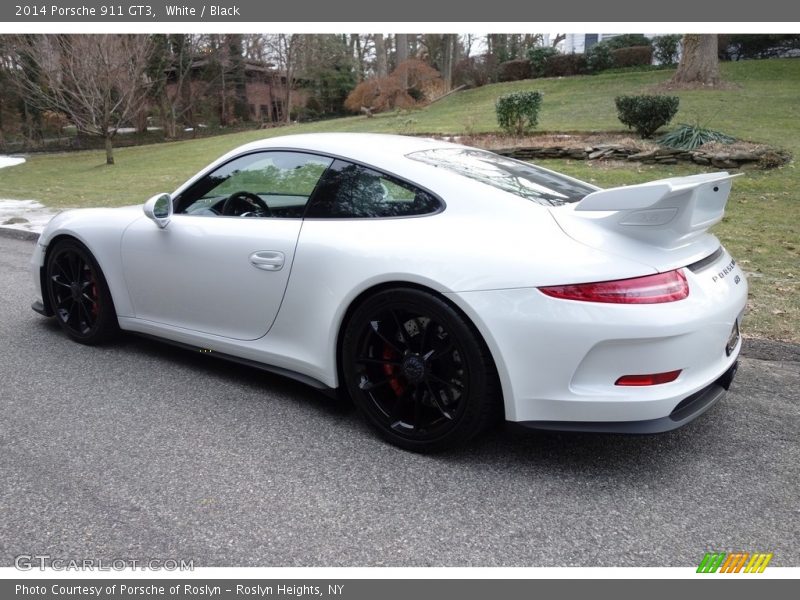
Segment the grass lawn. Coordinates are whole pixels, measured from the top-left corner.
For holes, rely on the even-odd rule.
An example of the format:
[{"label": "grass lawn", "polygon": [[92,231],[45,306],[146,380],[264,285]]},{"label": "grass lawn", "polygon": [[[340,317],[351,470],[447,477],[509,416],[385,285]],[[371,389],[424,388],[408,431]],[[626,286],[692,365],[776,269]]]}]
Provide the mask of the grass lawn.
[{"label": "grass lawn", "polygon": [[[0,170],[0,198],[36,199],[51,207],[112,206],[139,203],[155,192],[170,191],[217,156],[247,141],[281,134],[324,131],[354,131],[455,134],[492,132],[497,130],[493,107],[496,97],[514,90],[538,89],[545,93],[538,130],[556,132],[624,131],[615,114],[613,98],[617,95],[642,93],[671,76],[671,70],[503,83],[458,93],[421,110],[379,115],[374,118],[356,117],[187,141],[115,150],[117,165],[105,166],[103,152],[32,155],[26,164]],[[735,182],[725,219],[714,230],[750,275],[751,297],[745,332],[751,336],[800,342],[800,179],[794,162],[772,171],[749,171]],[[698,122],[742,139],[782,147],[800,157],[800,58],[721,64],[723,77],[739,86],[737,90],[677,92],[681,99],[680,110],[672,124]],[[626,164],[586,163],[582,161],[542,161],[543,165],[604,186],[637,183],[657,178],[695,173],[702,168],[690,165],[652,166]]]}]

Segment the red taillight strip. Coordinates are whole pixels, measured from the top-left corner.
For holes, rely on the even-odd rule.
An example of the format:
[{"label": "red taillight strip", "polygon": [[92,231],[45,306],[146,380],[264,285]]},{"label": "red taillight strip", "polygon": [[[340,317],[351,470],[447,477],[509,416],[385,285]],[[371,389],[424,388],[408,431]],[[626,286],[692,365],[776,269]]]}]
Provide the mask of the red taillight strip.
[{"label": "red taillight strip", "polygon": [[671,302],[685,299],[689,294],[688,283],[685,276],[681,270],[674,270],[668,272],[628,279],[558,286],[549,286],[537,288],[543,293],[549,296],[562,299],[591,302],[630,304],[651,304]]},{"label": "red taillight strip", "polygon": [[646,386],[657,385],[671,382],[676,380],[682,371],[682,369],[673,371],[653,374],[633,375],[626,375],[617,379],[614,385],[621,386]]}]

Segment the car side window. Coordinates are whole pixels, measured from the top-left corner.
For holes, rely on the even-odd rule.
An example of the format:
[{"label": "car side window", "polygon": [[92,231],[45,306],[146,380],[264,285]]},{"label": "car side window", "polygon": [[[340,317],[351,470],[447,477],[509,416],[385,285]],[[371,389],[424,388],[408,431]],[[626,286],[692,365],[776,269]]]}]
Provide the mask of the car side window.
[{"label": "car side window", "polygon": [[321,180],[307,209],[306,218],[377,218],[415,216],[438,212],[442,207],[441,201],[430,193],[399,179],[366,167],[341,160],[335,160]]},{"label": "car side window", "polygon": [[203,177],[180,195],[175,212],[181,214],[211,216],[302,218],[308,201],[322,175],[334,159],[306,153],[282,151],[255,152],[229,161]]}]

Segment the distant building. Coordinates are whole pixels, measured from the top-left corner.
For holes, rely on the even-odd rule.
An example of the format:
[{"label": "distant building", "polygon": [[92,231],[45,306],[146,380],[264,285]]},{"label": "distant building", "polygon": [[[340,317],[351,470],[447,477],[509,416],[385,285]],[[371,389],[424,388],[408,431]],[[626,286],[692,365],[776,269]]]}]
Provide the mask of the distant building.
[{"label": "distant building", "polygon": [[[567,34],[565,40],[559,45],[559,49],[565,53],[583,53],[594,45],[601,41],[621,35],[618,33],[582,33],[580,34]],[[647,38],[653,38],[659,34],[644,34]]]},{"label": "distant building", "polygon": [[[265,123],[286,121],[285,104],[287,79],[285,75],[276,69],[272,64],[253,61],[245,61],[245,97],[248,109],[248,120]],[[219,86],[220,80],[216,78],[210,79],[206,69],[210,63],[207,58],[193,60],[188,77],[192,95],[204,95],[212,85]],[[178,79],[177,68],[167,69],[167,93],[171,98],[177,93]],[[293,108],[305,106],[309,96],[308,91],[301,87],[292,91],[292,99],[291,103]],[[231,121],[235,115],[235,105],[233,101],[225,103],[226,118],[220,120]],[[229,97],[234,92],[231,87]]]}]

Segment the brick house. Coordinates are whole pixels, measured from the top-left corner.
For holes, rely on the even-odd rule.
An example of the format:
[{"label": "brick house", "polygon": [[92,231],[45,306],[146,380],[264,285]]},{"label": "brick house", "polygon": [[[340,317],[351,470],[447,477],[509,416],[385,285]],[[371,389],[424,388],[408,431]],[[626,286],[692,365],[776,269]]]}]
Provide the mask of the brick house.
[{"label": "brick house", "polygon": [[[271,64],[247,60],[245,64],[245,98],[247,105],[248,120],[264,123],[282,122],[286,120],[285,105],[287,80],[285,74],[281,73]],[[219,87],[223,74],[216,78],[210,80],[206,68],[209,64],[208,59],[202,58],[193,61],[188,77],[190,93],[194,99],[207,94],[212,84]],[[235,118],[234,92],[232,86],[224,99],[220,97],[217,110],[225,110],[226,116],[219,115],[222,122],[232,122]],[[292,90],[291,101],[292,108],[305,107],[310,93],[300,85]],[[175,68],[166,70],[167,78],[166,93],[173,99],[178,92],[177,72]]]}]

